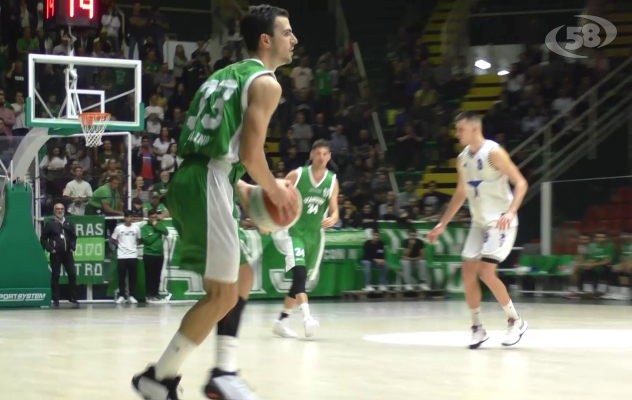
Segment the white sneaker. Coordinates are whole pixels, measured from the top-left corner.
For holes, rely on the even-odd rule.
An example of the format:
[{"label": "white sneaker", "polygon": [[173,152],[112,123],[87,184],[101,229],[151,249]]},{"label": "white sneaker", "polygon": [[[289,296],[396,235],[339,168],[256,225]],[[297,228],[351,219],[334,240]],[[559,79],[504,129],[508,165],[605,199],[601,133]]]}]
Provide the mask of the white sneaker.
[{"label": "white sneaker", "polygon": [[364,287],[363,291],[368,292],[373,292],[376,290],[371,286],[367,286],[365,287]]},{"label": "white sneaker", "polygon": [[517,320],[511,319],[508,320],[508,327],[506,332],[505,337],[502,342],[502,346],[511,346],[517,344],[521,339],[523,335],[528,329],[528,322],[521,318]]},{"label": "white sneaker", "polygon": [[414,290],[412,285],[405,285],[404,290],[407,291],[412,291]]},{"label": "white sneaker", "polygon": [[259,400],[259,398],[247,385],[239,376],[227,375],[219,377],[210,380],[205,389],[205,393],[209,399],[243,400]]},{"label": "white sneaker", "polygon": [[121,296],[119,296],[115,301],[116,304],[123,304],[125,302],[125,298]]},{"label": "white sneaker", "polygon": [[309,338],[314,336],[315,332],[320,326],[319,322],[314,319],[315,318],[310,317],[306,318],[303,320],[305,332],[305,337]]},{"label": "white sneaker", "polygon": [[483,326],[479,325],[480,326],[472,326],[472,335],[471,340],[469,345],[469,349],[477,349],[485,342],[490,338]]},{"label": "white sneaker", "polygon": [[273,329],[272,333],[277,336],[285,338],[296,338],[297,334],[289,328],[289,321],[287,317],[282,320],[277,320]]},{"label": "white sneaker", "polygon": [[133,296],[129,296],[128,301],[131,304],[138,304],[138,302]]},{"label": "white sneaker", "polygon": [[379,288],[380,291],[388,291],[388,290],[387,286],[383,285],[380,285]]},{"label": "white sneaker", "polygon": [[424,291],[429,291],[431,290],[428,284],[424,283],[420,284],[420,289]]}]

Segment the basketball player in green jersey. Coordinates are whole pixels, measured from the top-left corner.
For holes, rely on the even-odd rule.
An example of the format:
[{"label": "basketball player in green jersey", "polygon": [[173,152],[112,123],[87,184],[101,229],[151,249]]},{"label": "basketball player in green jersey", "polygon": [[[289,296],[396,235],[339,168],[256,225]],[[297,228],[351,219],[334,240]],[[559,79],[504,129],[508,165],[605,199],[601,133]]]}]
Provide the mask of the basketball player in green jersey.
[{"label": "basketball player in green jersey", "polygon": [[[282,214],[295,213],[298,207],[297,198],[286,180],[276,180],[268,168],[263,148],[270,119],[278,104],[281,94],[281,87],[274,77],[275,69],[292,61],[292,51],[297,42],[289,24],[288,13],[284,10],[266,5],[251,8],[241,21],[240,30],[251,58],[227,67],[213,74],[200,88],[192,100],[179,143],[179,156],[185,159],[171,181],[168,199],[173,220],[181,240],[181,267],[203,274],[206,294],[184,317],[178,331],[157,363],[132,380],[134,387],[147,400],[178,400],[179,370],[186,359],[206,338],[212,330],[238,303],[238,280],[240,273],[240,244],[235,209],[237,193],[247,196],[247,185],[239,180],[246,171],[263,189]],[[226,398],[230,400],[249,400],[255,398],[236,377],[230,375],[223,382],[235,392]]]},{"label": "basketball player in green jersey", "polygon": [[289,338],[293,338],[297,336],[289,327],[288,323],[290,314],[297,303],[303,314],[303,321],[306,337],[312,337],[319,324],[310,314],[306,289],[306,281],[317,278],[325,244],[325,229],[331,227],[339,220],[338,201],[339,186],[336,179],[336,175],[327,169],[331,154],[328,142],[324,140],[318,140],[313,144],[310,156],[313,162],[311,166],[299,168],[289,173],[286,178],[296,187],[302,198],[303,204],[301,217],[290,229],[277,232],[272,235],[275,246],[286,257],[286,271],[292,270],[292,285],[289,292],[284,301],[284,309],[274,327],[273,333],[278,336]]}]

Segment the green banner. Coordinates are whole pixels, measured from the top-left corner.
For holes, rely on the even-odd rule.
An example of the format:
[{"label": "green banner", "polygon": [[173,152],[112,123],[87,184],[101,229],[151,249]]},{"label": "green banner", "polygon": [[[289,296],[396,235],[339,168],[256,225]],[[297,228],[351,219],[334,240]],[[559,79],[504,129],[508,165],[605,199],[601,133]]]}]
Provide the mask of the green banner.
[{"label": "green banner", "polygon": [[[67,216],[66,218],[74,224],[77,237],[76,249],[74,256],[77,279],[77,284],[105,284],[105,277],[103,271],[105,256],[105,218],[101,216]],[[67,274],[62,266],[60,283],[65,284],[68,282]],[[46,256],[49,263],[48,267],[50,272],[50,253],[46,252]],[[45,219],[44,224],[52,218],[50,217]]]}]

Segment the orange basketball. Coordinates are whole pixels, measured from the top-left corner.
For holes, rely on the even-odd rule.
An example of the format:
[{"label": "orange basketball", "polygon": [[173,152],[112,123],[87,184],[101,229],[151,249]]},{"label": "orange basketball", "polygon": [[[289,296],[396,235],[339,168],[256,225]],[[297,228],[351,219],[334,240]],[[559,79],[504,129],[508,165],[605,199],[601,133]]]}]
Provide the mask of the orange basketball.
[{"label": "orange basketball", "polygon": [[275,232],[293,226],[301,215],[302,207],[302,199],[295,187],[290,188],[297,194],[298,200],[298,211],[293,215],[288,215],[284,218],[279,209],[273,204],[268,195],[262,190],[260,186],[256,186],[251,192],[250,199],[249,215],[252,221],[258,226],[271,232]]},{"label": "orange basketball", "polygon": [[285,219],[283,217],[280,211],[280,209],[275,206],[265,191],[263,193],[263,199],[267,210],[273,222],[277,225],[284,228],[294,224],[295,220],[297,220],[298,214],[301,210],[301,197],[296,188],[292,186],[289,188],[297,194],[299,205],[297,214],[287,215]]}]

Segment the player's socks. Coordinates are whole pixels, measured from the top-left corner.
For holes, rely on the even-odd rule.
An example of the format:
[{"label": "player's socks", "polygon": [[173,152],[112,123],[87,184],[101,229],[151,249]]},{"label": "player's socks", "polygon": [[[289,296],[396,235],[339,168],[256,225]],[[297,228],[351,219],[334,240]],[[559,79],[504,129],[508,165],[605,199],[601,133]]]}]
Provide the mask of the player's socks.
[{"label": "player's socks", "polygon": [[181,366],[187,358],[198,346],[178,331],[175,335],[165,351],[155,366],[155,378],[160,381],[166,378],[174,378],[176,377]]},{"label": "player's socks", "polygon": [[471,314],[472,318],[473,326],[481,326],[482,324],[481,318],[480,317],[481,309],[482,308],[478,307],[474,309],[470,309]]},{"label": "player's socks", "polygon": [[509,319],[518,320],[521,318],[519,316],[513,305],[512,301],[510,300],[508,304],[504,306],[502,306],[506,314]]},{"label": "player's socks", "polygon": [[304,319],[312,318],[311,317],[311,316],[308,303],[304,303],[299,306],[299,309],[302,311]]},{"label": "player's socks", "polygon": [[291,309],[283,309],[283,310],[280,314],[279,320],[283,320],[287,318],[291,315],[292,311]]},{"label": "player's socks", "polygon": [[218,324],[217,329],[217,354],[216,367],[213,371],[211,378],[228,375],[235,375],[237,371],[237,358],[238,340],[237,335],[242,313],[247,303],[245,299],[239,297],[237,304]]}]

